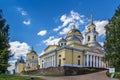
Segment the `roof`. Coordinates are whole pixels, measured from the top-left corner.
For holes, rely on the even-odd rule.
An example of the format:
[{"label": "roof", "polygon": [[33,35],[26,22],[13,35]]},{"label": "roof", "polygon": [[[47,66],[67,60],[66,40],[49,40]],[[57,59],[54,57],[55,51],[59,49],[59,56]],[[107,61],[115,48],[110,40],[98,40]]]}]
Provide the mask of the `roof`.
[{"label": "roof", "polygon": [[22,56],[21,58],[16,61],[19,63],[25,63],[24,59],[23,58]]},{"label": "roof", "polygon": [[95,47],[101,47],[101,45],[97,42],[92,42],[90,45],[90,46]]},{"label": "roof", "polygon": [[76,40],[80,41],[80,39],[76,36],[74,35],[66,39],[69,41],[72,40]]},{"label": "roof", "polygon": [[28,54],[27,52],[27,56],[29,54],[33,54],[33,53],[37,55],[39,55],[34,51],[33,47]]},{"label": "roof", "polygon": [[61,42],[66,42],[66,39],[62,38],[58,41]]}]

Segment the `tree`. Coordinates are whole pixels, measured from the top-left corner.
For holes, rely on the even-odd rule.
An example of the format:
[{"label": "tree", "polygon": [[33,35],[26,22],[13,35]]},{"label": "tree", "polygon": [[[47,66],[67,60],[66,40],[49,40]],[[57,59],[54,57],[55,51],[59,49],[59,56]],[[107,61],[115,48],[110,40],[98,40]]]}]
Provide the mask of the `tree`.
[{"label": "tree", "polygon": [[106,39],[104,47],[106,52],[106,57],[105,57],[107,61],[108,59],[108,62],[110,66],[111,67],[115,67],[117,71],[120,71],[120,7],[118,7],[118,8],[113,16],[109,21],[108,26],[107,24],[105,28],[106,30]]},{"label": "tree", "polygon": [[5,73],[5,72],[8,66],[9,54],[10,53],[9,48],[10,47],[9,44],[9,35],[8,30],[9,32],[9,25],[7,25],[5,24],[6,20],[2,17],[2,11],[0,8],[0,75],[1,73]]}]

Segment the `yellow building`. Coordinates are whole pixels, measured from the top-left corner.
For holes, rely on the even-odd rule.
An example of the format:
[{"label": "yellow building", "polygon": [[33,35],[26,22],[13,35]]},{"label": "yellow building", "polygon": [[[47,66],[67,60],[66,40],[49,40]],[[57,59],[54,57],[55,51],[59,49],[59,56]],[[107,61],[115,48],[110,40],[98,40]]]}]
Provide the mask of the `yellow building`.
[{"label": "yellow building", "polygon": [[19,58],[15,64],[15,73],[22,73],[20,72],[24,71],[25,67],[25,62],[23,58],[21,56],[20,60]]},{"label": "yellow building", "polygon": [[34,70],[38,69],[38,57],[37,53],[33,50],[33,47],[32,49],[28,54],[27,52],[26,60],[26,64],[25,71]]},{"label": "yellow building", "polygon": [[33,47],[29,53],[27,53],[26,58],[26,63],[22,57],[20,59],[19,58],[15,64],[15,73],[21,73],[23,71],[29,71],[38,69],[38,57],[37,53],[33,50]]},{"label": "yellow building", "polygon": [[93,22],[92,16],[91,15],[90,22],[90,23],[85,34],[85,44],[83,44],[83,36],[81,32],[74,26],[73,27],[67,34],[65,38],[60,39],[60,42],[59,40],[58,45],[49,45],[44,51],[44,55],[43,53],[40,57],[40,68],[56,67],[61,66],[79,67],[92,67],[103,68],[105,67],[104,64],[103,60],[104,56],[104,51],[103,51],[101,46],[98,42],[98,32],[96,31],[96,27],[94,23]]}]

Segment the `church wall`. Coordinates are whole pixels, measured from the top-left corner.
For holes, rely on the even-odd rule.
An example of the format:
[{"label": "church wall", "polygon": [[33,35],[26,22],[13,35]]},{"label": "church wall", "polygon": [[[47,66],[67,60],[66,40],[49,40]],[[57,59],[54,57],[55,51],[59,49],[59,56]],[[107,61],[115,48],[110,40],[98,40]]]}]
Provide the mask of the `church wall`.
[{"label": "church wall", "polygon": [[76,44],[72,44],[69,46],[76,48],[86,50],[90,48],[86,47]]},{"label": "church wall", "polygon": [[80,41],[72,40],[71,41],[67,41],[67,45],[69,45],[75,43],[81,44],[80,43]]},{"label": "church wall", "polygon": [[52,45],[54,46],[49,46],[45,51],[46,53],[50,51],[54,50],[59,47]]},{"label": "church wall", "polygon": [[21,63],[18,63],[18,72],[16,73],[22,73],[20,72],[24,71],[25,64]]},{"label": "church wall", "polygon": [[[57,66],[59,66],[59,59],[61,59],[61,65],[65,64],[65,49],[61,49],[63,50],[57,51]],[[60,57],[60,55],[61,55],[61,56]]]},{"label": "church wall", "polygon": [[38,55],[34,54],[31,54],[27,55],[27,60],[33,60],[32,56],[34,55],[34,60],[38,60]]},{"label": "church wall", "polygon": [[[80,51],[70,50],[66,50],[65,57],[66,55],[65,63],[66,67],[67,65],[70,66],[82,66],[83,64],[83,53],[79,52]],[[80,61],[80,65],[78,65],[78,58]],[[80,58],[77,57],[80,56]]]}]

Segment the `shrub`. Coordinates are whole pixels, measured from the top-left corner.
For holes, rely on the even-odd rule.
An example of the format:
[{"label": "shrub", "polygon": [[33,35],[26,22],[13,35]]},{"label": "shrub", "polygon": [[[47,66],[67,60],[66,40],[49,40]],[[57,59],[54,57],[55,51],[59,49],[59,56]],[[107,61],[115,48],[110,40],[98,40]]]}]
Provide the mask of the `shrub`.
[{"label": "shrub", "polygon": [[116,72],[114,77],[117,78],[119,78],[120,80],[120,72]]}]

